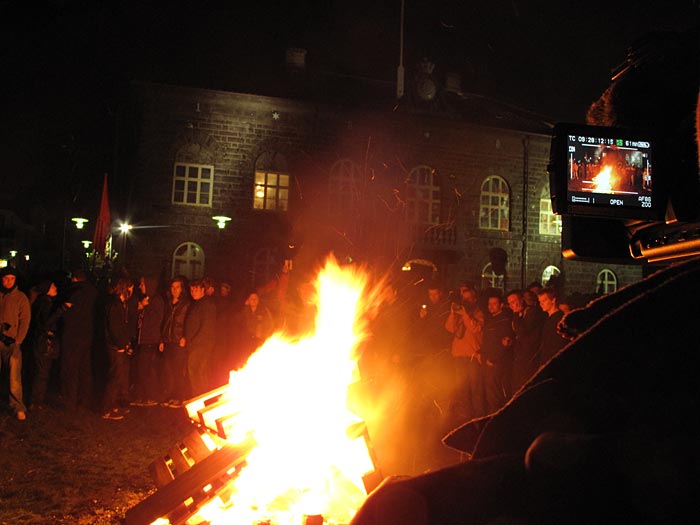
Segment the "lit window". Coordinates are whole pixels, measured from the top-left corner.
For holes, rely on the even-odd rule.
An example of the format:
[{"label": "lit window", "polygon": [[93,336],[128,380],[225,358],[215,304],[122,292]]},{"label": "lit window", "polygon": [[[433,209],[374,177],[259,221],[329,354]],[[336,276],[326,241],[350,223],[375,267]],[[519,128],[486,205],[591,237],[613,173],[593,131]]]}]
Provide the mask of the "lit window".
[{"label": "lit window", "polygon": [[479,228],[484,229],[507,231],[509,230],[509,190],[507,182],[503,178],[496,176],[491,176],[486,178],[481,187],[480,202],[480,215]]},{"label": "lit window", "polygon": [[440,208],[441,204],[440,195],[440,189],[434,169],[428,166],[422,165],[413,168],[409,173],[406,191],[406,219],[411,222],[422,224],[440,224]]},{"label": "lit window", "polygon": [[174,169],[172,200],[173,204],[182,204],[194,206],[202,206],[211,207],[212,201],[214,174],[214,166],[210,165],[189,164],[183,163],[176,163]]},{"label": "lit window", "polygon": [[562,221],[561,216],[554,214],[552,211],[551,199],[548,191],[545,189],[542,194],[540,201],[539,226],[539,233],[543,235],[561,235]]},{"label": "lit window", "polygon": [[328,197],[329,211],[331,215],[343,217],[350,216],[355,213],[360,191],[359,185],[361,178],[360,168],[356,163],[349,159],[345,158],[337,161],[331,166],[329,176],[329,188]]},{"label": "lit window", "polygon": [[172,276],[183,275],[189,280],[201,278],[204,274],[205,255],[202,249],[198,244],[191,242],[186,242],[181,244],[173,251]]},{"label": "lit window", "polygon": [[597,279],[596,294],[606,295],[617,291],[617,278],[614,272],[608,269],[603,269],[597,274]]},{"label": "lit window", "polygon": [[545,268],[542,274],[541,284],[546,287],[554,277],[555,279],[561,272],[556,266],[550,265]]},{"label": "lit window", "polygon": [[482,289],[493,288],[504,290],[505,286],[505,276],[502,274],[496,274],[493,269],[492,263],[489,262],[483,267],[481,277]]},{"label": "lit window", "polygon": [[288,207],[289,193],[289,174],[261,171],[255,171],[255,177],[254,200],[254,208],[257,209],[283,211],[287,211]]}]

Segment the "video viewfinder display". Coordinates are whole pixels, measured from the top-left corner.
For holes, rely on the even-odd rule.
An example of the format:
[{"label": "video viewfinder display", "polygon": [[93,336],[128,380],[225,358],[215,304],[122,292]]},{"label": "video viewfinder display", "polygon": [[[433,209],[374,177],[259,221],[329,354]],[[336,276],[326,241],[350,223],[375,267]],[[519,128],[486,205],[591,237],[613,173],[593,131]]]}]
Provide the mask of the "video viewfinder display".
[{"label": "video viewfinder display", "polygon": [[593,206],[632,208],[652,208],[652,187],[653,183],[651,150],[652,146],[650,141],[620,137],[621,138],[576,134],[568,134],[567,145],[568,158],[567,179],[567,202],[573,206]]}]

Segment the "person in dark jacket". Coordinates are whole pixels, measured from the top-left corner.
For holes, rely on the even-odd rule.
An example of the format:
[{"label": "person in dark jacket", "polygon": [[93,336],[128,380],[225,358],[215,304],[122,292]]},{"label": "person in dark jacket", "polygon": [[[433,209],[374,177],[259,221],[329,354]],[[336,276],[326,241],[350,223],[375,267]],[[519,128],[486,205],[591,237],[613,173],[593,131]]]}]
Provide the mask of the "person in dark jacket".
[{"label": "person in dark jacket", "polygon": [[160,362],[162,366],[163,388],[161,404],[172,408],[178,408],[182,406],[182,402],[189,394],[189,380],[187,370],[187,352],[184,332],[185,320],[190,304],[185,277],[178,276],[172,279],[168,290],[161,332],[161,341],[159,348],[162,358]]},{"label": "person in dark jacket", "polygon": [[525,302],[522,291],[515,290],[508,293],[507,300],[509,306],[513,313],[513,327],[515,338],[512,350],[513,356],[512,387],[515,392],[536,372],[539,366],[538,354],[542,327],[544,320],[540,307],[530,306]]},{"label": "person in dark jacket", "polygon": [[542,309],[548,316],[543,324],[540,344],[539,349],[539,363],[542,365],[546,363],[566,345],[568,340],[565,336],[558,331],[557,326],[565,314],[559,308],[557,291],[553,288],[548,287],[541,290],[538,294],[538,299]]},{"label": "person in dark jacket", "polygon": [[71,308],[65,312],[60,321],[59,329],[61,342],[60,371],[61,396],[66,410],[72,410],[81,405],[88,407],[93,403],[93,390],[92,351],[96,333],[96,314],[99,291],[90,281],[86,272],[79,270],[73,273],[66,295]]},{"label": "person in dark jacket", "polygon": [[212,388],[211,379],[211,370],[217,333],[217,325],[216,306],[213,297],[206,295],[205,285],[200,279],[190,282],[190,294],[192,298],[192,303],[185,319],[185,342],[188,352],[187,366],[193,397],[204,393]]},{"label": "person in dark jacket", "polygon": [[128,400],[130,361],[133,350],[132,344],[136,334],[135,316],[129,311],[131,303],[129,300],[133,292],[133,284],[129,279],[120,278],[115,285],[106,307],[105,344],[109,359],[109,373],[103,401],[103,419],[122,420],[126,412],[119,406]]},{"label": "person in dark jacket", "polygon": [[134,363],[134,398],[131,404],[137,406],[153,406],[157,404],[156,398],[162,394],[156,359],[160,359],[159,346],[161,339],[161,329],[164,313],[164,300],[157,292],[157,278],[149,276],[139,278],[139,288],[140,298],[137,304],[138,314],[138,321],[137,344]]},{"label": "person in dark jacket", "polygon": [[60,341],[57,334],[59,320],[72,305],[67,302],[57,302],[58,289],[55,283],[49,280],[44,280],[35,287],[38,295],[32,305],[32,319],[34,370],[32,389],[32,409],[41,408],[45,401],[49,381],[52,369],[60,354]]},{"label": "person in dark jacket", "polygon": [[482,346],[480,351],[483,365],[484,381],[485,407],[486,413],[492,413],[499,409],[511,395],[510,376],[512,364],[512,346],[514,338],[514,333],[512,327],[512,312],[505,309],[502,296],[494,294],[488,297],[487,307],[489,315],[485,318]]}]

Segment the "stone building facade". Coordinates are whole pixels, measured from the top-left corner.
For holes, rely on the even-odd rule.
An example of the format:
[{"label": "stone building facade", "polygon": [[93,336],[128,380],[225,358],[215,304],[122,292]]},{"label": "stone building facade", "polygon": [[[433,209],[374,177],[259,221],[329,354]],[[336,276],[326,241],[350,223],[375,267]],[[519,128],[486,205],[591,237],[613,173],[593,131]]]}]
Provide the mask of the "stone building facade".
[{"label": "stone building facade", "polygon": [[[206,275],[231,282],[238,289],[256,288],[275,280],[286,261],[299,279],[315,271],[330,251],[340,259],[366,262],[379,272],[395,272],[413,283],[436,276],[449,288],[465,280],[479,287],[516,288],[559,274],[566,293],[590,294],[610,291],[641,278],[641,267],[568,261],[561,256],[560,221],[551,213],[547,171],[550,143],[549,124],[517,110],[487,99],[455,92],[442,94],[441,106],[369,106],[281,96],[269,96],[135,82],[120,122],[118,196],[123,217],[135,227],[113,245],[132,272],[195,277]],[[214,216],[230,217],[219,229]]]}]

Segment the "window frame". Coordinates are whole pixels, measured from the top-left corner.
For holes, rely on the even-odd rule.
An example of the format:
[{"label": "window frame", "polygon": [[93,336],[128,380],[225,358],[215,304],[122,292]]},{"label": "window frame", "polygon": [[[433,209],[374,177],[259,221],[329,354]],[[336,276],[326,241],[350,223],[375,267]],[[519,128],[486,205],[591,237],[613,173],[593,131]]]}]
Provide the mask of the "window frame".
[{"label": "window frame", "polygon": [[417,165],[410,170],[406,184],[406,193],[405,200],[406,204],[405,213],[406,220],[415,224],[434,225],[440,224],[440,218],[442,202],[441,195],[442,191],[439,182],[436,182],[436,172],[434,168],[428,165]]},{"label": "window frame", "polygon": [[[598,273],[596,277],[596,294],[608,295],[608,294],[617,292],[618,287],[618,280],[617,276],[614,271],[608,268],[602,268]],[[612,276],[611,280],[601,278],[604,276]],[[608,290],[608,285],[612,283],[613,287],[613,290]],[[604,288],[604,291],[600,292],[601,284]]]},{"label": "window frame", "polygon": [[[502,177],[496,175],[492,175],[485,178],[481,185],[481,189],[479,197],[479,229],[483,230],[498,231],[510,231],[510,188],[506,180]],[[499,188],[506,191],[495,191],[492,186],[494,182],[498,182]],[[496,221],[497,225],[494,226],[493,216],[494,212],[497,214]],[[497,199],[498,203],[492,203],[493,199]]]},{"label": "window frame", "polygon": [[358,164],[349,158],[345,157],[338,160],[332,164],[329,170],[328,185],[328,206],[329,214],[335,216],[344,216],[352,214],[356,211],[357,205],[360,199],[360,194],[359,183],[361,179],[361,170]]},{"label": "window frame", "polygon": [[[540,281],[542,286],[547,286],[549,282],[552,278],[561,275],[561,270],[555,265],[548,265],[542,272]],[[547,275],[547,279],[545,282],[545,275]]]},{"label": "window frame", "polygon": [[[275,255],[270,248],[264,248],[259,250],[254,254],[253,259],[251,281],[251,285],[254,287],[262,286],[268,283],[275,274],[275,270],[276,260]],[[265,280],[260,280],[261,275]]]},{"label": "window frame", "polygon": [[[199,244],[192,241],[185,241],[177,246],[172,253],[171,278],[180,275],[184,275],[189,280],[203,278],[205,268],[206,258],[204,251]],[[177,254],[182,249],[186,251],[185,255]],[[183,263],[186,269],[183,271],[182,267]],[[190,256],[194,252],[194,257]]]},{"label": "window frame", "polygon": [[538,231],[540,235],[556,236],[560,236],[562,232],[562,220],[561,216],[553,213],[551,199],[547,190],[545,188],[540,198]]},{"label": "window frame", "polygon": [[[481,282],[482,290],[489,288],[495,289],[499,289],[505,291],[505,274],[496,274],[493,270],[493,266],[491,262],[489,262],[482,268],[481,277]],[[488,286],[484,286],[484,285],[488,283]]]},{"label": "window frame", "polygon": [[[253,204],[253,209],[265,211],[275,211],[284,212],[288,211],[289,206],[290,182],[291,176],[283,170],[256,169],[254,173]],[[280,184],[282,178],[286,179],[286,185]],[[269,179],[274,176],[276,181],[272,182]],[[268,205],[271,201],[274,205]],[[284,198],[280,197],[283,193]],[[261,175],[263,180],[260,181]],[[259,193],[262,189],[262,194]]]},{"label": "window frame", "polygon": [[[176,161],[173,167],[173,173],[171,199],[171,204],[190,206],[211,208],[213,199],[214,175],[215,165],[205,164],[191,163]],[[202,171],[208,169],[210,173],[210,179],[202,179]],[[190,169],[196,169],[198,174],[197,177],[190,177]],[[189,193],[195,194],[195,202],[188,202]],[[183,168],[185,172],[185,176],[179,176],[178,171],[179,166]],[[202,192],[202,184],[209,184],[208,191]],[[208,203],[202,203],[202,195],[207,195]],[[180,191],[182,194],[182,200],[177,200],[176,196]],[[195,190],[190,190],[190,184],[196,184]],[[182,189],[178,189],[178,181],[182,181]]]}]

